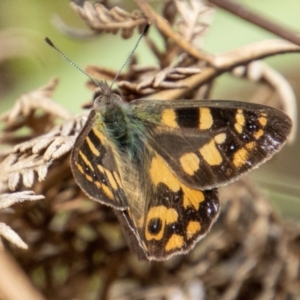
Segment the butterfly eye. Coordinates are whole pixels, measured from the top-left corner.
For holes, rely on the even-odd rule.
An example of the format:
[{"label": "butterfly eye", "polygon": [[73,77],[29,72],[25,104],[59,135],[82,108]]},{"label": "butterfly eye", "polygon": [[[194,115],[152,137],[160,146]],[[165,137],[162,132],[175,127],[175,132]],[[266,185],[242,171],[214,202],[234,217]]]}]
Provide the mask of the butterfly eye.
[{"label": "butterfly eye", "polygon": [[96,90],[93,96],[93,101],[94,103],[97,98],[102,96],[103,94],[103,93],[100,89],[96,89]]}]

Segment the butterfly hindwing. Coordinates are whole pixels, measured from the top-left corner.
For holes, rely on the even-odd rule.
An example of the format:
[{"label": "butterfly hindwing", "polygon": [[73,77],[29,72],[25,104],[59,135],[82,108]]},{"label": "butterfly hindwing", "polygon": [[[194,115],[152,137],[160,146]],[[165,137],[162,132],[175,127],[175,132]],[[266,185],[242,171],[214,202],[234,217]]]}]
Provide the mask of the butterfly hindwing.
[{"label": "butterfly hindwing", "polygon": [[152,147],[165,159],[176,174],[187,184],[196,188],[204,189],[217,187],[228,183],[239,178],[244,173],[258,166],[269,158],[283,146],[291,128],[291,121],[285,114],[276,109],[256,104],[231,101],[194,101],[190,100],[168,101],[141,101],[134,103],[139,109],[155,116],[154,124],[148,139]]},{"label": "butterfly hindwing", "polygon": [[126,198],[123,192],[122,184],[120,178],[119,172],[117,167],[112,149],[106,136],[102,131],[100,126],[97,122],[97,117],[96,112],[92,110],[84,127],[77,138],[71,156],[73,174],[78,184],[87,195],[94,200],[118,209],[126,209],[128,206]]},{"label": "butterfly hindwing", "polygon": [[165,259],[175,254],[184,253],[188,252],[198,240],[204,237],[217,217],[219,212],[219,205],[217,189],[207,190],[202,190],[189,187],[180,180],[161,155],[153,150],[149,163],[148,171],[149,181],[153,190],[153,197],[157,201],[147,201],[145,208],[144,217],[139,220],[137,224],[145,243],[149,259]]},{"label": "butterfly hindwing", "polygon": [[[135,183],[135,188],[138,192],[131,192],[126,189],[128,185],[124,182],[124,190],[128,197],[129,209],[123,213],[123,224],[125,219],[127,223],[123,228],[126,232],[126,237],[132,245],[132,239],[135,239],[136,247],[131,246],[140,258],[144,256],[149,260],[163,260],[167,259],[175,254],[186,253],[194,246],[197,241],[206,235],[219,213],[219,208],[218,193],[217,189],[207,190],[203,191],[198,189],[192,188],[181,182],[173,171],[162,157],[155,151],[151,147],[147,147],[144,153],[145,170],[141,170],[135,165],[136,170],[139,174],[140,181]],[[131,232],[127,230],[126,227],[131,228]],[[143,186],[143,182],[146,182],[146,186]],[[120,213],[118,212],[119,221],[120,219]],[[130,237],[132,231],[134,235]]]}]

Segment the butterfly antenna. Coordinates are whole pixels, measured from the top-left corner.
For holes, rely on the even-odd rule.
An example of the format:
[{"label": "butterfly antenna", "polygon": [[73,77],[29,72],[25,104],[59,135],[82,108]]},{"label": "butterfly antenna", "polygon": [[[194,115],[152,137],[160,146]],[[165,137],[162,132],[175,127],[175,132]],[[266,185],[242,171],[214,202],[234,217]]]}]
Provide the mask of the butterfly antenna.
[{"label": "butterfly antenna", "polygon": [[86,75],[89,78],[99,87],[101,87],[97,81],[95,80],[86,72],[77,65],[69,58],[58,48],[54,45],[52,41],[47,37],[44,38],[44,39],[47,43],[49,45],[54,49],[66,60],[74,67],[82,73]]},{"label": "butterfly antenna", "polygon": [[132,57],[140,42],[143,37],[147,32],[151,24],[147,23],[144,28],[143,31],[139,37],[133,49],[124,63],[120,69],[115,76],[110,86],[110,90],[117,79],[121,72],[128,63]]}]

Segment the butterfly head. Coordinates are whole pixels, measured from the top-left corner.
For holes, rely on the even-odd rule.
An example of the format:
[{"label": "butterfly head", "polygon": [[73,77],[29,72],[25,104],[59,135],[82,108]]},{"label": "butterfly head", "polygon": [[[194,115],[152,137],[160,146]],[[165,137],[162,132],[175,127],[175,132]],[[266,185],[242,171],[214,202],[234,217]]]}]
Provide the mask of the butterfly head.
[{"label": "butterfly head", "polygon": [[101,110],[105,107],[112,106],[120,106],[120,103],[123,103],[122,98],[118,95],[113,93],[111,89],[105,81],[101,81],[98,85],[94,95],[93,102],[94,109],[97,111]]}]

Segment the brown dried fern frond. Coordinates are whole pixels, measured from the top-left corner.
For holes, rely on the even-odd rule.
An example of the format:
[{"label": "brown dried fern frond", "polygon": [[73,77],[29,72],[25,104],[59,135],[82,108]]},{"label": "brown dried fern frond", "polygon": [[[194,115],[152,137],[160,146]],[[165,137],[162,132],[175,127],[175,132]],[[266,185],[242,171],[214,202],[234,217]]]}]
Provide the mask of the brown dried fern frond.
[{"label": "brown dried fern frond", "polygon": [[138,27],[140,32],[147,23],[147,19],[145,17],[141,12],[137,10],[129,13],[122,9],[116,6],[110,9],[108,9],[103,5],[99,3],[93,5],[87,1],[81,6],[78,5],[71,1],[71,6],[82,18],[91,29],[99,33],[104,32],[116,34],[120,29],[122,33],[122,37],[126,39],[131,37],[133,33],[134,29]]},{"label": "brown dried fern frond", "polygon": [[[38,89],[26,94],[22,95],[16,102],[14,106],[11,110],[6,112],[0,116],[1,121],[4,122],[5,126],[4,130],[7,132],[12,132],[22,127],[26,127],[30,128],[33,132],[40,133],[46,132],[52,125],[54,119],[58,117],[64,119],[70,118],[71,114],[66,109],[52,101],[52,95],[58,83],[58,79],[53,79],[44,86],[43,86]],[[37,110],[40,110],[41,108],[45,113],[41,116],[35,114]]]},{"label": "brown dried fern frond", "polygon": [[[86,119],[86,115],[82,115],[72,118],[70,113],[52,100],[51,97],[57,84],[57,80],[52,80],[50,83],[34,91],[22,96],[11,110],[3,114],[1,118],[5,124],[4,131],[9,132],[2,137],[2,144],[15,145],[11,152],[0,164],[1,168],[0,181],[2,185],[2,193],[5,187],[14,192],[22,182],[23,186],[27,188],[31,188],[36,180],[40,181],[44,181],[48,171],[49,166],[54,162],[69,153],[72,148],[77,136],[84,124]],[[25,128],[30,129],[30,133],[21,138],[26,141],[19,143],[20,137],[16,131],[21,128]],[[55,125],[58,119],[63,123],[60,125]],[[41,111],[42,115],[35,114],[37,110]]]},{"label": "brown dried fern frond", "polygon": [[61,125],[55,127],[47,133],[15,146],[12,153],[7,158],[3,160],[0,166],[3,171],[0,178],[3,183],[7,183],[8,188],[13,191],[15,190],[22,180],[24,186],[28,188],[32,186],[37,178],[40,182],[45,179],[50,165],[70,152],[73,147],[75,141],[78,134],[82,128],[86,119],[86,115],[67,120]]},{"label": "brown dried fern frond", "polygon": [[178,31],[186,40],[191,42],[199,47],[203,41],[203,37],[207,32],[213,20],[214,8],[205,1],[199,0],[188,0],[190,1],[174,0],[175,4],[180,15],[178,22],[177,20]]},{"label": "brown dried fern frond", "polygon": [[[45,199],[45,197],[41,195],[35,195],[34,192],[30,191],[17,192],[13,193],[9,193],[5,194],[1,192],[1,183],[0,186],[0,210],[9,207],[14,204],[26,201],[32,201],[41,200]],[[2,236],[3,237],[10,242],[18,247],[23,249],[27,249],[28,247],[26,243],[20,238],[18,234],[7,225],[4,223],[0,223],[0,237]],[[1,243],[1,238],[0,240],[0,245]]]},{"label": "brown dried fern frond", "polygon": [[[195,66],[183,67],[177,66],[178,63],[159,71],[158,68],[152,67],[148,67],[138,68],[138,65],[131,65],[130,70],[126,73],[122,73],[118,82],[118,87],[121,93],[127,101],[148,95],[163,90],[185,88],[186,86],[178,82],[181,80],[189,77],[201,73],[201,69]],[[103,80],[105,79],[112,80],[118,72],[113,72],[101,67],[93,66],[88,66],[86,70],[92,76],[98,80]],[[95,88],[93,82],[88,83]]]}]

